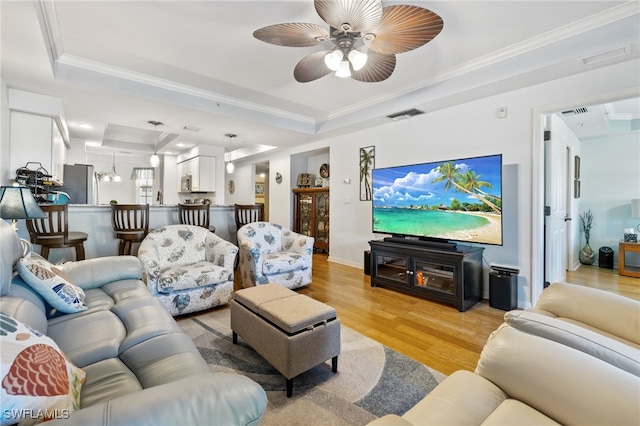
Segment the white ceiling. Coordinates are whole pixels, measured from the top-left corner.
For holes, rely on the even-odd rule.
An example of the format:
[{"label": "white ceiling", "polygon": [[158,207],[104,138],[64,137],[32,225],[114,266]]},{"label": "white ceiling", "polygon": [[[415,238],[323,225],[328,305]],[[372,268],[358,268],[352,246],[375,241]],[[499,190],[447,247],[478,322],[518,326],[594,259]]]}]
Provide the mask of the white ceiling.
[{"label": "white ceiling", "polygon": [[[296,83],[292,73],[297,62],[309,53],[328,49],[328,45],[304,48],[283,47],[264,43],[252,37],[253,30],[269,25],[288,22],[308,22],[327,26],[315,12],[312,0],[266,1],[48,1],[1,1],[2,27],[2,78],[8,87],[55,96],[62,100],[70,136],[92,142],[86,150],[111,154],[114,150],[147,156],[155,141],[149,119],[165,123],[157,130],[175,137],[162,145],[160,152],[177,152],[197,144],[222,145],[227,151],[260,144],[281,147],[290,147],[358,129],[388,123],[386,115],[413,107],[427,111],[503,91],[507,88],[533,84],[639,57],[640,5],[639,1],[477,1],[383,1],[384,5],[411,4],[425,7],[442,16],[445,28],[433,41],[415,50],[398,55],[396,70],[388,80],[378,83],[364,83],[331,75],[309,83]],[[108,131],[119,135],[122,129],[133,129],[117,141]],[[224,134],[233,132],[239,136],[230,141]],[[183,129],[186,125],[202,129],[196,132]]]}]

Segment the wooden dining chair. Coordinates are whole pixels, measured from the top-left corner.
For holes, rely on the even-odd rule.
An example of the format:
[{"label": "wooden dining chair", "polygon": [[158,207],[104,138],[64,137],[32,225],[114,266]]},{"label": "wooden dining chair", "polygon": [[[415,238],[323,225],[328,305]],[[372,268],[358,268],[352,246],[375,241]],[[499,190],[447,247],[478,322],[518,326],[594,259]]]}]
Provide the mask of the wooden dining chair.
[{"label": "wooden dining chair", "polygon": [[47,217],[36,219],[27,219],[26,224],[30,237],[31,243],[41,246],[41,256],[48,259],[50,249],[71,247],[75,248],[76,256],[76,260],[85,260],[84,242],[88,239],[88,233],[77,231],[69,231],[68,226],[68,204],[42,204],[38,206],[46,213]]},{"label": "wooden dining chair", "polygon": [[236,229],[239,230],[242,226],[247,224],[264,220],[264,203],[258,203],[249,205],[235,204],[235,215]]},{"label": "wooden dining chair", "polygon": [[[204,203],[202,204],[178,204],[179,222],[181,224],[185,224],[199,226],[211,230],[210,223],[210,203]],[[212,230],[215,231],[215,226]]]},{"label": "wooden dining chair", "polygon": [[119,250],[119,255],[131,255],[132,243],[141,243],[149,232],[149,204],[112,204],[112,226],[117,239],[120,239]]}]

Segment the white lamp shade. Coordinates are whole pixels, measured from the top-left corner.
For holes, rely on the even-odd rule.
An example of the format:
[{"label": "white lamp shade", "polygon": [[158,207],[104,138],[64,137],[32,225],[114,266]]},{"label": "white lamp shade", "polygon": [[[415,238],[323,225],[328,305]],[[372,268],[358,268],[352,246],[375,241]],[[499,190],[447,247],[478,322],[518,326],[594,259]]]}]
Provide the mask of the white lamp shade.
[{"label": "white lamp shade", "polygon": [[226,166],[226,170],[228,174],[232,174],[234,172],[235,168],[234,164],[232,162],[228,162]]},{"label": "white lamp shade", "polygon": [[640,217],[640,199],[632,199],[631,204],[632,216],[635,217]]},{"label": "white lamp shade", "polygon": [[334,50],[334,51],[326,55],[324,59],[326,66],[333,71],[337,71],[339,67],[344,55],[343,55],[342,51],[338,50]]},{"label": "white lamp shade", "polygon": [[349,52],[348,57],[348,58],[352,65],[354,70],[357,71],[363,68],[366,63],[368,58],[366,54],[354,49]]},{"label": "white lamp shade", "polygon": [[348,59],[343,61],[342,60],[339,67],[337,70],[335,75],[343,78],[350,77],[351,75]]},{"label": "white lamp shade", "polygon": [[150,165],[153,167],[158,167],[160,163],[160,159],[158,155],[154,153],[150,158]]}]

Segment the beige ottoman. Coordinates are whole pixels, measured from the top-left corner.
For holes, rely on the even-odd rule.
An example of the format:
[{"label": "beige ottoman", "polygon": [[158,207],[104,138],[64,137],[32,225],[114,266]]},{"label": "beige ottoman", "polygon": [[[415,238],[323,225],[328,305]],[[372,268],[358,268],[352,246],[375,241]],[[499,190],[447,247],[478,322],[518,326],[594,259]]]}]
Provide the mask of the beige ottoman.
[{"label": "beige ottoman", "polygon": [[332,371],[337,373],[337,361],[340,350],[340,323],[334,308],[288,289],[278,284],[267,284],[238,290],[230,304],[231,318],[230,322],[233,333],[233,344],[237,343],[237,335],[241,337],[286,378],[287,397],[292,396],[292,386],[294,377],[332,358]]}]

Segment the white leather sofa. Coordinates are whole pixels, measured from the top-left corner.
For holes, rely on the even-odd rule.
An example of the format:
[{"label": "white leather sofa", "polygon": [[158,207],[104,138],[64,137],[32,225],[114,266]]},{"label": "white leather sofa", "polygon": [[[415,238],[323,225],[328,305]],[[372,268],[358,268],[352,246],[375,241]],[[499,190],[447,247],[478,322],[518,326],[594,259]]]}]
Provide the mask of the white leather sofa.
[{"label": "white leather sofa", "polygon": [[535,309],[505,313],[505,322],[488,339],[474,372],[458,371],[448,377],[423,399],[402,416],[388,415],[374,421],[369,425],[514,425],[518,424],[615,425],[636,425],[640,423],[640,380],[638,367],[640,356],[637,343],[640,338],[640,302],[602,291],[572,285],[557,283],[546,289]]},{"label": "white leather sofa", "polygon": [[[22,257],[22,247],[17,234],[7,222],[0,220],[0,347],[2,353],[2,409],[1,424],[31,424],[46,417],[53,418],[46,424],[83,425],[258,425],[268,402],[265,391],[255,381],[237,374],[213,373],[191,340],[180,328],[158,299],[152,296],[142,280],[142,266],[135,256],[115,256],[55,265],[55,272],[82,289],[82,309],[75,313],[63,313],[54,308],[17,274],[15,266]],[[48,356],[33,356],[34,352]]]}]

